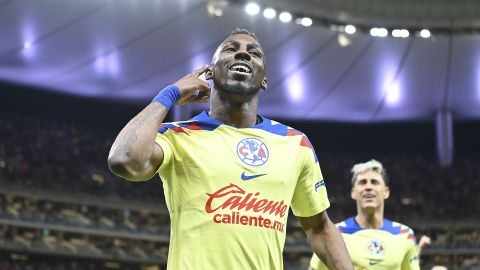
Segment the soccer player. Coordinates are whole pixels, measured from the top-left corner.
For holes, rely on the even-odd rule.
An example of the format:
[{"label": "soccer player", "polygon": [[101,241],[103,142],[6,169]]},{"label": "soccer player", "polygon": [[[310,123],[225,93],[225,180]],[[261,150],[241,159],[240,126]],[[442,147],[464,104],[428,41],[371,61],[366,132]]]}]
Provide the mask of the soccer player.
[{"label": "soccer player", "polygon": [[[381,163],[375,160],[371,160],[364,163],[356,164],[352,169],[353,176],[352,181],[351,197],[356,201],[357,209],[357,215],[349,218],[335,225],[341,232],[355,268],[355,269],[388,270],[416,270],[420,269],[414,232],[407,226],[384,218],[384,201],[389,197],[390,193],[387,175]],[[315,270],[328,269],[314,253],[311,260],[309,270]]]},{"label": "soccer player", "polygon": [[[113,173],[126,179],[135,181],[148,180],[158,172],[163,182],[164,192],[171,219],[171,229],[168,268],[184,270],[194,269],[265,270],[283,269],[282,255],[285,239],[287,217],[290,206],[301,223],[315,252],[333,269],[354,269],[340,234],[325,212],[329,205],[326,189],[315,152],[307,137],[301,132],[257,114],[259,103],[259,92],[268,88],[265,76],[265,52],[254,35],[248,31],[237,29],[220,44],[212,59],[211,65],[202,67],[161,90],[151,103],[125,126],[116,139],[109,154],[108,163]],[[180,105],[192,102],[206,102],[210,99],[210,111],[201,113],[188,121],[169,123],[162,123],[172,104]],[[202,74],[214,83],[211,90],[207,82],[199,78]]]}]

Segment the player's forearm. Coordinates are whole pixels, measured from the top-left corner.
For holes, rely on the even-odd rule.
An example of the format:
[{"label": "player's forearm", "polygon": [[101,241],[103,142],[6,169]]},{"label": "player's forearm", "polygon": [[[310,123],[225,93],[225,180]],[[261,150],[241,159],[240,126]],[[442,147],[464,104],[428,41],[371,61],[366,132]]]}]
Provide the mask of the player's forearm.
[{"label": "player's forearm", "polygon": [[333,270],[353,270],[353,266],[347,250],[345,246],[344,242],[338,230],[332,222],[328,219],[318,228],[312,228],[310,235],[310,239],[311,245],[314,251],[328,267],[328,269]]},{"label": "player's forearm", "polygon": [[152,177],[163,161],[163,150],[155,144],[155,140],[158,128],[165,118],[168,111],[174,104],[181,105],[193,102],[207,102],[210,95],[210,88],[207,82],[197,78],[209,70],[208,66],[204,66],[183,77],[174,84],[166,86],[155,96],[151,103],[127,124],[118,135],[109,153],[108,162],[109,167],[113,173],[126,179],[131,180],[146,180]]},{"label": "player's forearm", "polygon": [[152,175],[145,174],[149,167],[151,158],[155,145],[155,140],[158,129],[160,125],[164,120],[168,110],[159,103],[152,102],[128,123],[121,131],[113,144],[109,154],[108,161],[109,166],[112,172],[117,175],[130,180],[143,180]]}]

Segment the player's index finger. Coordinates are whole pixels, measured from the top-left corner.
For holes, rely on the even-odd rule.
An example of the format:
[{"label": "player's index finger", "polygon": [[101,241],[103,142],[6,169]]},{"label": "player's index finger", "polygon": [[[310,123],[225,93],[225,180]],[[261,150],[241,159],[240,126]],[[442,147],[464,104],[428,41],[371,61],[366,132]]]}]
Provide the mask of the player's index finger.
[{"label": "player's index finger", "polygon": [[206,82],[202,80],[200,80],[199,89],[199,90],[204,91],[208,91],[209,93],[210,89],[210,85]]},{"label": "player's index finger", "polygon": [[196,76],[197,77],[198,77],[204,73],[205,73],[209,66],[207,65],[205,65],[200,68],[194,71],[192,74]]}]

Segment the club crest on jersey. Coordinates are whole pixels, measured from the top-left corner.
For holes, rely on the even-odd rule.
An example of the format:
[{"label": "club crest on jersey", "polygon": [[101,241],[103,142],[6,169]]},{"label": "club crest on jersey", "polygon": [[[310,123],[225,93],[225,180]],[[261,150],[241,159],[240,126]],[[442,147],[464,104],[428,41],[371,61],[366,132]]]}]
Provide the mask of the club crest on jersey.
[{"label": "club crest on jersey", "polygon": [[268,160],[269,156],[269,152],[266,144],[262,141],[256,138],[245,138],[238,143],[237,148],[237,154],[240,160],[244,163],[250,166],[261,166],[265,164]]},{"label": "club crest on jersey", "polygon": [[369,254],[375,257],[383,257],[385,252],[385,248],[383,242],[382,242],[378,240],[370,240],[368,247],[367,246],[368,252]]}]

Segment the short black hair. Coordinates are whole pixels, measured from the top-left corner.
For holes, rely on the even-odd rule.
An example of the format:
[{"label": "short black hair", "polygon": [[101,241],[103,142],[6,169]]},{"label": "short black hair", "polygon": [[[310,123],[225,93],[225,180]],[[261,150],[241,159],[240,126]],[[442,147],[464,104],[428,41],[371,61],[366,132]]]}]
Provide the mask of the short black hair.
[{"label": "short black hair", "polygon": [[230,36],[242,34],[248,35],[252,37],[256,40],[258,41],[258,39],[254,33],[249,31],[245,29],[236,28],[235,30],[231,31],[231,32]]},{"label": "short black hair", "polygon": [[[224,42],[230,37],[234,35],[248,35],[252,37],[258,42],[259,42],[258,38],[257,37],[254,33],[249,31],[245,29],[241,29],[237,27],[235,30],[231,31],[230,35],[226,37],[226,38],[217,48],[216,52],[217,52]],[[215,53],[212,58],[210,64],[211,65],[213,65],[215,58],[216,53]],[[263,60],[265,64],[266,62],[265,56]]]}]

